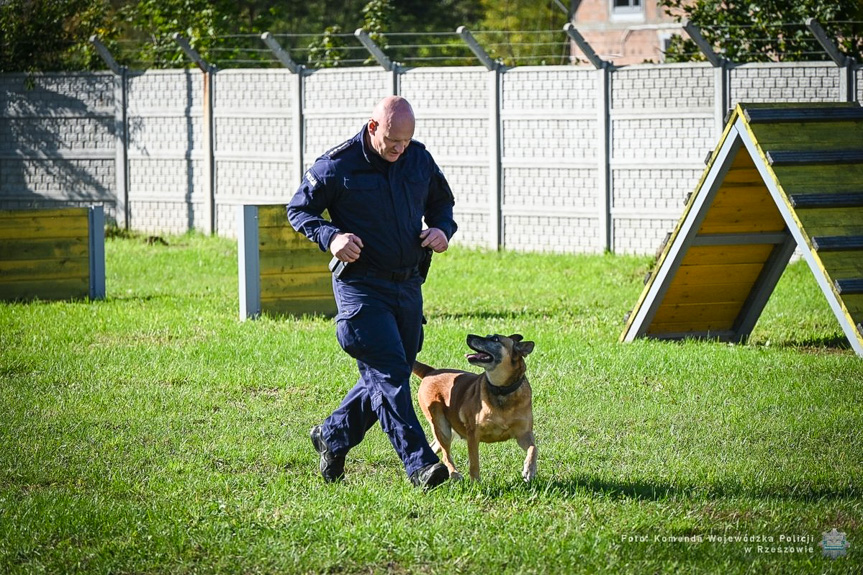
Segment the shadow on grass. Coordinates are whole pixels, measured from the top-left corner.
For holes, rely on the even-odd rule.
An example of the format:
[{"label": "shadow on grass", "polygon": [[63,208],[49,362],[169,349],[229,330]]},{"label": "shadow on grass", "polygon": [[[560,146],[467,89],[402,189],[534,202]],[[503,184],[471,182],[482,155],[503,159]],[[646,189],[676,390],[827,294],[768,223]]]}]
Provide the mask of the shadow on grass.
[{"label": "shadow on grass", "polygon": [[848,340],[843,334],[834,334],[830,336],[817,337],[798,340],[793,339],[785,341],[771,342],[770,346],[786,349],[791,349],[803,351],[821,352],[825,351],[836,352],[844,352],[852,348]]},{"label": "shadow on grass", "polygon": [[431,310],[426,314],[429,319],[454,320],[476,319],[491,320],[499,320],[503,319],[512,320],[522,319],[526,317],[544,317],[548,314],[540,310],[526,311],[503,310],[495,312],[482,312],[478,311],[474,312],[470,311],[464,312],[440,311]]},{"label": "shadow on grass", "polygon": [[503,310],[491,312],[483,311],[449,311],[434,309],[427,310],[426,317],[430,320],[454,320],[458,321],[471,320],[484,320],[495,321],[506,320],[514,322],[523,321],[527,319],[546,319],[552,317],[557,319],[564,318],[574,318],[581,321],[587,321],[591,318],[584,312],[577,309],[562,309],[551,307],[539,307],[531,309]]},{"label": "shadow on grass", "polygon": [[547,481],[537,480],[528,485],[517,480],[502,484],[484,484],[480,488],[483,494],[492,498],[505,497],[520,491],[541,495],[573,497],[596,496],[617,500],[659,501],[677,499],[710,499],[738,497],[803,502],[811,502],[857,498],[861,497],[861,490],[852,486],[836,487],[816,485],[784,485],[748,486],[736,480],[700,485],[678,485],[660,482],[616,480],[582,475],[578,475],[567,478]]},{"label": "shadow on grass", "polygon": [[133,301],[142,302],[146,302],[164,300],[175,300],[183,296],[177,296],[174,294],[150,294],[129,293],[125,294],[111,295],[106,297],[104,301],[109,302],[115,301],[120,302],[129,302]]}]

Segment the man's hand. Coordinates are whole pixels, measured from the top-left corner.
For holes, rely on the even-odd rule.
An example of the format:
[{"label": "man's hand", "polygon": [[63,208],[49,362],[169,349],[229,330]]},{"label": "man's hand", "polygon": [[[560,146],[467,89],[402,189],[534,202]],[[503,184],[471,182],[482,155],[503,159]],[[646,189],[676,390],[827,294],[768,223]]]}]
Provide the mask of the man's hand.
[{"label": "man's hand", "polygon": [[363,244],[362,240],[357,236],[351,233],[338,233],[332,239],[330,243],[330,251],[338,260],[349,263],[355,261],[359,258]]},{"label": "man's hand", "polygon": [[437,228],[429,228],[422,231],[419,238],[422,240],[422,247],[426,247],[431,248],[434,252],[441,253],[448,249],[448,241],[446,236],[443,231]]}]

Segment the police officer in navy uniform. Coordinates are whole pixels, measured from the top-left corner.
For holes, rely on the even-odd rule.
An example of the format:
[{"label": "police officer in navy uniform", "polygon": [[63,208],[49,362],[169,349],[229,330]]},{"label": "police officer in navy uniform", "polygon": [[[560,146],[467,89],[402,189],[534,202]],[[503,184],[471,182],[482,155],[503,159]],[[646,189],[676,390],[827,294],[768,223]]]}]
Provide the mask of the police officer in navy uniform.
[{"label": "police officer in navy uniform", "polygon": [[[446,179],[423,144],[412,140],[416,121],[409,102],[403,98],[391,95],[376,105],[371,118],[358,135],[322,155],[307,172],[286,210],[291,225],[347,266],[332,282],[338,310],[336,318],[338,344],[356,360],[361,377],[339,406],[323,423],[310,430],[313,445],[320,455],[320,472],[327,482],[343,478],[346,453],[363,439],[366,432],[378,421],[404,464],[407,475],[414,485],[430,489],[448,480],[448,472],[428,443],[413,406],[410,383],[412,365],[422,344],[423,328],[421,267],[431,252],[444,252],[457,228],[453,215],[454,198]],[[321,216],[327,209],[330,222]]]}]

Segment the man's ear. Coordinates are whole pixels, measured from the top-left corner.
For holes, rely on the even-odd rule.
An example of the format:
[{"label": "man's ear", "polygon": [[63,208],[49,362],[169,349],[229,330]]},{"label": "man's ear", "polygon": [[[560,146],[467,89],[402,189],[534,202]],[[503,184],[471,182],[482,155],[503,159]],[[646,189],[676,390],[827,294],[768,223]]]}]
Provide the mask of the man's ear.
[{"label": "man's ear", "polygon": [[375,133],[378,126],[378,124],[375,120],[371,119],[370,119],[368,123],[368,127],[369,133],[373,134]]}]

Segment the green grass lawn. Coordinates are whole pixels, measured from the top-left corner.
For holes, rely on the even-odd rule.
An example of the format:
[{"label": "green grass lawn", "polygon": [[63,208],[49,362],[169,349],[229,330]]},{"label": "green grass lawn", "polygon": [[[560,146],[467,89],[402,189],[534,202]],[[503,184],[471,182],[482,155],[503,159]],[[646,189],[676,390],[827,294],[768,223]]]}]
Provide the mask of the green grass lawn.
[{"label": "green grass lawn", "polygon": [[[850,573],[863,571],[863,360],[854,355],[803,261],[789,266],[748,344],[642,342],[618,344],[624,314],[635,304],[651,261],[640,257],[543,255],[452,250],[435,258],[425,291],[428,322],[422,360],[436,366],[465,368],[466,333],[520,332],[537,343],[529,361],[539,453],[538,478],[527,486],[520,477],[523,453],[514,442],[480,446],[483,482],[449,484],[428,494],[412,489],[384,433],[375,428],[348,458],[346,482],[328,486],[320,480],[307,432],[336,406],[357,375],[352,361],[337,347],[332,321],[325,318],[238,320],[236,242],[189,234],[151,245],[136,237],[107,240],[107,300],[95,302],[0,304],[0,573],[702,573]],[[822,533],[837,528],[851,544],[846,556],[833,560],[821,556]],[[466,445],[454,444],[455,463],[466,469]]]}]

